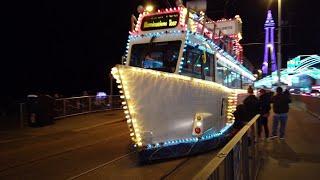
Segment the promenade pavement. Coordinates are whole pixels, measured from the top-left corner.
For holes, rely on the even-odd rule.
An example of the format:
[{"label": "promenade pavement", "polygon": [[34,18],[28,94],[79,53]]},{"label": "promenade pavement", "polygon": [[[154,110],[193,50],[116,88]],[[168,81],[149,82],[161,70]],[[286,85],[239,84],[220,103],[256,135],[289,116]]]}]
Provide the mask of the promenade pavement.
[{"label": "promenade pavement", "polygon": [[[320,179],[320,135],[319,137],[320,129],[320,119],[317,117],[311,114],[305,109],[303,104],[294,101],[290,106],[290,110],[287,125],[285,140],[281,140],[277,138],[272,140],[263,141],[259,142],[263,150],[263,162],[258,175],[258,180],[280,180],[284,179],[297,180],[316,180]],[[269,118],[269,127],[272,127],[272,114]]]}]

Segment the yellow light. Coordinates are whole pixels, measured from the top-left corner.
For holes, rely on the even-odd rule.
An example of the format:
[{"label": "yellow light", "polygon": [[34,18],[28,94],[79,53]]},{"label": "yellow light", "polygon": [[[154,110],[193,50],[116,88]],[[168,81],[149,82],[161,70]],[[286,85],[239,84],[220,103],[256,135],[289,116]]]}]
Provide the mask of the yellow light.
[{"label": "yellow light", "polygon": [[202,124],[201,122],[197,122],[196,124],[199,128]]},{"label": "yellow light", "polygon": [[154,8],[152,5],[147,5],[145,9],[147,12],[152,12]]}]

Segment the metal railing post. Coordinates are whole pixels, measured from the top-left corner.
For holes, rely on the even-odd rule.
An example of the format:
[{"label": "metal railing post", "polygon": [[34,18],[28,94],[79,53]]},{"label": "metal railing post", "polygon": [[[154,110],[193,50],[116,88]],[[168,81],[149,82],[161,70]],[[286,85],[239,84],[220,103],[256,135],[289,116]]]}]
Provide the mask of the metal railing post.
[{"label": "metal railing post", "polygon": [[235,176],[234,175],[234,150],[232,150],[228,155],[226,158],[227,162],[227,166],[226,177],[227,180],[233,180]]},{"label": "metal railing post", "polygon": [[67,100],[63,99],[63,115],[66,115],[66,101]]},{"label": "metal railing post", "polygon": [[92,108],[92,101],[90,96],[88,96],[88,104],[89,102],[88,107],[88,111],[90,112]]},{"label": "metal railing post", "polygon": [[21,106],[19,106],[20,110],[19,108],[20,114],[20,128],[23,128],[24,126],[24,114],[23,107],[24,103],[20,103],[19,105]]},{"label": "metal railing post", "polygon": [[[244,133],[246,134],[242,137],[241,143],[242,141],[241,146],[242,146],[241,149],[241,155],[242,159],[241,163],[242,169],[242,175],[243,179],[249,180],[249,163],[248,146],[248,133]],[[253,146],[253,142],[251,139],[251,146]]]},{"label": "metal railing post", "polygon": [[113,103],[112,99],[113,93],[113,76],[110,74],[109,73],[110,79],[110,95],[108,96],[109,100],[108,98],[109,101],[110,109],[114,108],[113,107]]}]

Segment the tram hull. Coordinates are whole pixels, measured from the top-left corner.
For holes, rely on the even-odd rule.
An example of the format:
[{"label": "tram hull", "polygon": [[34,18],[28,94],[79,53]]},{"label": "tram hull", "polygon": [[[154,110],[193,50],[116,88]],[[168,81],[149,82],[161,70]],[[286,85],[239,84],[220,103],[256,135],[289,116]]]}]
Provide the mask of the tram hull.
[{"label": "tram hull", "polygon": [[131,138],[134,142],[139,151],[139,156],[142,161],[150,161],[185,156],[204,152],[219,147],[226,142],[230,136],[229,132],[232,127],[232,113],[235,107],[235,94],[233,90],[219,84],[212,82],[175,74],[119,65],[113,70],[113,74],[119,84],[118,87],[121,89],[124,107]]}]

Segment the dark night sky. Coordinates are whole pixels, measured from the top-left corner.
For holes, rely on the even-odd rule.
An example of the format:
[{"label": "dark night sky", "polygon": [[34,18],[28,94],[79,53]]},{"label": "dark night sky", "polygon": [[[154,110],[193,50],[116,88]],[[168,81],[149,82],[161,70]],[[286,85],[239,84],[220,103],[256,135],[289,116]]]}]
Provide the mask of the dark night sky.
[{"label": "dark night sky", "polygon": [[[6,48],[2,48],[1,71],[2,95],[14,97],[20,97],[35,91],[42,91],[50,93],[57,92],[67,95],[80,93],[84,90],[97,90],[108,91],[108,80],[107,76],[111,67],[120,62],[120,58],[124,53],[130,25],[130,15],[136,12],[137,5],[146,2],[141,0],[118,1],[121,5],[108,3],[117,1],[98,0],[94,1],[66,1],[58,0],[52,1],[44,0],[40,2],[11,1],[6,7],[4,23],[2,42]],[[290,44],[283,47],[284,62],[290,57],[294,57],[300,54],[320,54],[320,18],[317,14],[316,0],[306,2],[302,1],[282,0],[283,6],[283,17],[285,28],[283,43]],[[275,21],[277,21],[277,2],[270,3],[270,0],[208,0],[208,15],[214,19],[220,19],[226,14],[228,19],[239,13],[243,21],[243,38],[242,43],[264,42],[264,31],[263,26],[268,8],[272,8]],[[263,45],[251,45],[244,47],[245,54],[256,67],[262,63]],[[166,1],[154,1],[159,7],[164,6]],[[173,0],[170,0],[171,4],[175,4]]]}]

